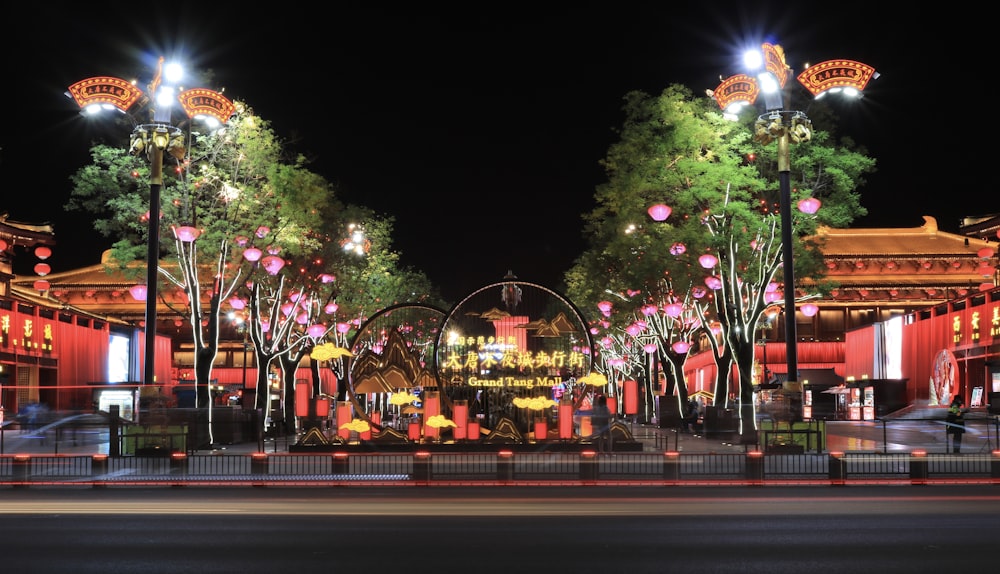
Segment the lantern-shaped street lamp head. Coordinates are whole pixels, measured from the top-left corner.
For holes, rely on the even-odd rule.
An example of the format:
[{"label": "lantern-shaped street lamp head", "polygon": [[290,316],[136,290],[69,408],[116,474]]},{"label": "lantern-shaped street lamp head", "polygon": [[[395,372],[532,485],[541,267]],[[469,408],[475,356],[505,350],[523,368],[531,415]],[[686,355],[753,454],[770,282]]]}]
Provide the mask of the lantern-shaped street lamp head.
[{"label": "lantern-shaped street lamp head", "polygon": [[817,100],[828,93],[841,93],[848,96],[860,97],[869,81],[878,78],[879,74],[869,65],[851,60],[840,59],[821,62],[807,68],[797,76],[798,80]]},{"label": "lantern-shaped street lamp head", "polygon": [[325,325],[321,324],[313,324],[308,327],[307,330],[308,335],[313,338],[317,338],[321,337],[325,334],[326,330]]},{"label": "lantern-shaped street lamp head", "polygon": [[678,341],[672,344],[672,348],[675,352],[679,354],[683,354],[687,353],[690,348],[690,344],[684,341]]},{"label": "lantern-shaped street lamp head", "polygon": [[755,103],[759,94],[758,84],[755,79],[745,74],[737,74],[726,79],[712,92],[712,96],[723,111],[727,119],[734,120],[742,109]]},{"label": "lantern-shaped street lamp head", "polygon": [[755,74],[757,85],[765,101],[766,110],[778,110],[784,107],[782,91],[787,81],[790,69],[786,63],[784,52],[781,46],[768,43],[764,43],[759,51],[749,51],[744,56],[744,63],[747,69]]},{"label": "lantern-shaped street lamp head", "polygon": [[711,269],[717,264],[718,260],[714,255],[705,253],[699,257],[699,263],[703,268],[707,269]]}]

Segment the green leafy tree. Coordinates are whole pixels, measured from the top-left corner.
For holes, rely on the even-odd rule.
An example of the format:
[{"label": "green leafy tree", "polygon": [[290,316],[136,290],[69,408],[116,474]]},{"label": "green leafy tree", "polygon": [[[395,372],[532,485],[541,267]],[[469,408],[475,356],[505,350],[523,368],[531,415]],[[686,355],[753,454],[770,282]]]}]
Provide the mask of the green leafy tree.
[{"label": "green leafy tree", "polygon": [[[741,420],[753,422],[752,373],[755,331],[767,307],[780,301],[781,249],[776,143],[763,144],[753,138],[756,116],[749,113],[738,122],[727,121],[710,98],[695,98],[687,87],[672,85],[655,97],[638,91],[625,95],[625,121],[602,164],[609,180],[596,189],[596,208],[583,218],[590,245],[566,275],[567,295],[582,307],[592,309],[601,301],[612,301],[624,310],[608,318],[609,326],[621,329],[637,319],[636,310],[656,304],[657,316],[646,315],[648,325],[664,313],[664,303],[682,302],[688,316],[698,320],[682,329],[650,329],[661,350],[658,356],[674,365],[666,371],[676,389],[686,388],[678,358],[665,351],[677,340],[693,343],[694,349],[712,353],[718,370],[714,388],[716,406],[727,406],[733,395],[740,406]],[[874,161],[853,150],[849,139],[836,144],[828,131],[815,130],[811,140],[795,145],[792,155],[793,204],[809,196],[822,200],[823,208],[813,216],[794,211],[796,277],[812,277],[821,285],[821,254],[810,238],[819,224],[841,228],[865,213],[856,190],[866,173],[874,169]],[[655,203],[670,206],[671,215],[664,221],[652,221],[646,210]],[[699,259],[704,254],[714,258],[706,268]]]},{"label": "green leafy tree", "polygon": [[[161,241],[158,294],[160,302],[189,317],[194,347],[195,385],[207,390],[218,349],[223,306],[232,296],[247,296],[247,282],[268,281],[270,275],[244,258],[245,249],[257,248],[282,260],[284,274],[293,278],[288,291],[311,292],[311,283],[324,272],[341,276],[338,294],[345,309],[362,314],[382,301],[392,301],[402,297],[435,298],[428,282],[420,272],[397,269],[398,255],[391,250],[392,220],[376,217],[367,209],[338,202],[334,188],[322,177],[308,170],[304,158],[286,159],[283,145],[267,123],[243,103],[237,103],[237,112],[223,128],[210,132],[191,122],[181,126],[182,138],[175,138],[165,160],[161,197],[162,213],[161,230],[173,240]],[[92,164],[79,169],[71,179],[74,187],[66,210],[87,211],[95,216],[95,230],[117,239],[112,248],[112,266],[136,278],[143,272],[147,246],[150,164],[133,153],[142,149],[99,144],[92,149]],[[356,218],[373,231],[369,242],[376,247],[372,258],[345,257],[339,248],[344,229]],[[280,355],[285,349],[275,349],[266,338],[253,338],[258,360]],[[193,227],[200,233],[195,241],[186,241],[175,234],[179,227]],[[184,297],[164,297],[167,284],[180,291]],[[407,286],[399,281],[413,279]]]}]

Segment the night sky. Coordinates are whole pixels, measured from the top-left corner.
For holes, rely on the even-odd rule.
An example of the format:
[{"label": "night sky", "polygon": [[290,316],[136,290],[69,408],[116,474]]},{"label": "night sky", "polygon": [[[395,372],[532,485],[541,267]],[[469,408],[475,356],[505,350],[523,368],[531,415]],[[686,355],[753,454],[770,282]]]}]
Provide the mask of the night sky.
[{"label": "night sky", "polygon": [[632,89],[655,94],[674,82],[700,93],[739,71],[742,50],[766,40],[781,44],[795,73],[808,63],[843,57],[871,64],[880,74],[854,108],[841,107],[842,132],[867,147],[879,168],[860,192],[869,214],[856,227],[918,227],[924,214],[935,216],[942,230],[956,231],[961,217],[997,212],[991,166],[995,152],[987,119],[992,51],[977,53],[993,36],[985,11],[905,13],[894,5],[865,13],[873,2],[697,2],[686,8],[675,2],[583,2],[560,4],[513,2],[471,4],[347,2],[307,3],[280,15],[271,11],[300,5],[294,2],[267,6],[269,12],[250,13],[249,5],[200,3],[201,9],[167,4],[156,10],[128,4],[117,17],[109,5],[72,9],[15,9],[2,40],[5,86],[0,92],[6,113],[0,132],[0,212],[17,221],[54,223],[59,244],[50,260],[55,272],[97,263],[110,241],[99,237],[79,214],[66,214],[70,174],[89,162],[90,141],[106,132],[88,123],[64,92],[74,82],[97,74],[149,81],[158,55],[185,60],[190,68],[214,72],[214,89],[250,104],[294,150],[312,159],[310,168],[333,182],[341,199],[396,217],[396,246],[404,264],[426,272],[448,299],[456,300],[512,271],[522,280],[555,287],[585,245],[580,216],[592,209],[594,188],[605,180],[599,164],[621,123],[623,98]]}]

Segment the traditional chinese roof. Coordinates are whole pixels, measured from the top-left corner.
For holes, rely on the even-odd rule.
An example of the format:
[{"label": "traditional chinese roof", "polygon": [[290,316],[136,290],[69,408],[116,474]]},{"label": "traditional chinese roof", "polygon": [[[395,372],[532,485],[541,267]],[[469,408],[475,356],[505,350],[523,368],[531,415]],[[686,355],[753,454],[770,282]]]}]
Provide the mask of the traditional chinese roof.
[{"label": "traditional chinese roof", "polygon": [[[840,285],[832,299],[899,300],[919,301],[932,304],[977,290],[983,282],[993,282],[993,276],[984,276],[981,272],[983,264],[996,265],[995,249],[997,245],[986,240],[940,231],[935,218],[924,215],[924,226],[909,228],[866,228],[844,229],[820,228],[815,238],[819,243],[827,269],[826,279]],[[989,247],[991,257],[983,259],[979,251]]]}]

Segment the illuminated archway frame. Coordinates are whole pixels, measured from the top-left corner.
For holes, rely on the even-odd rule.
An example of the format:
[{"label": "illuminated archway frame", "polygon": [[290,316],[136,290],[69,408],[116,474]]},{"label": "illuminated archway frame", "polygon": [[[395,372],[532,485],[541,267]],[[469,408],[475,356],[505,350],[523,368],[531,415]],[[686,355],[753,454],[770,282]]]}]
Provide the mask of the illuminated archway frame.
[{"label": "illuminated archway frame", "polygon": [[[358,395],[369,394],[357,386],[366,384],[364,372],[368,356],[380,358],[389,353],[398,355],[397,350],[385,349],[391,331],[395,331],[406,346],[407,357],[396,356],[392,359],[399,364],[391,365],[396,377],[384,382],[382,392],[408,392],[411,385],[433,375],[434,346],[446,311],[435,306],[420,304],[397,304],[377,312],[361,325],[351,341],[350,348],[353,358],[348,368],[347,395],[355,410],[362,419],[372,422],[368,407],[375,406],[367,401],[363,404]],[[396,389],[391,380],[398,380],[406,384]]]},{"label": "illuminated archway frame", "polygon": [[444,318],[434,350],[434,368],[441,392],[442,407],[450,412],[454,400],[468,400],[470,418],[483,414],[483,428],[491,428],[502,417],[527,423],[531,414],[513,406],[514,398],[551,397],[554,386],[570,378],[591,374],[593,358],[593,341],[583,314],[567,299],[557,292],[538,284],[513,280],[487,285],[472,293],[455,305]]}]

